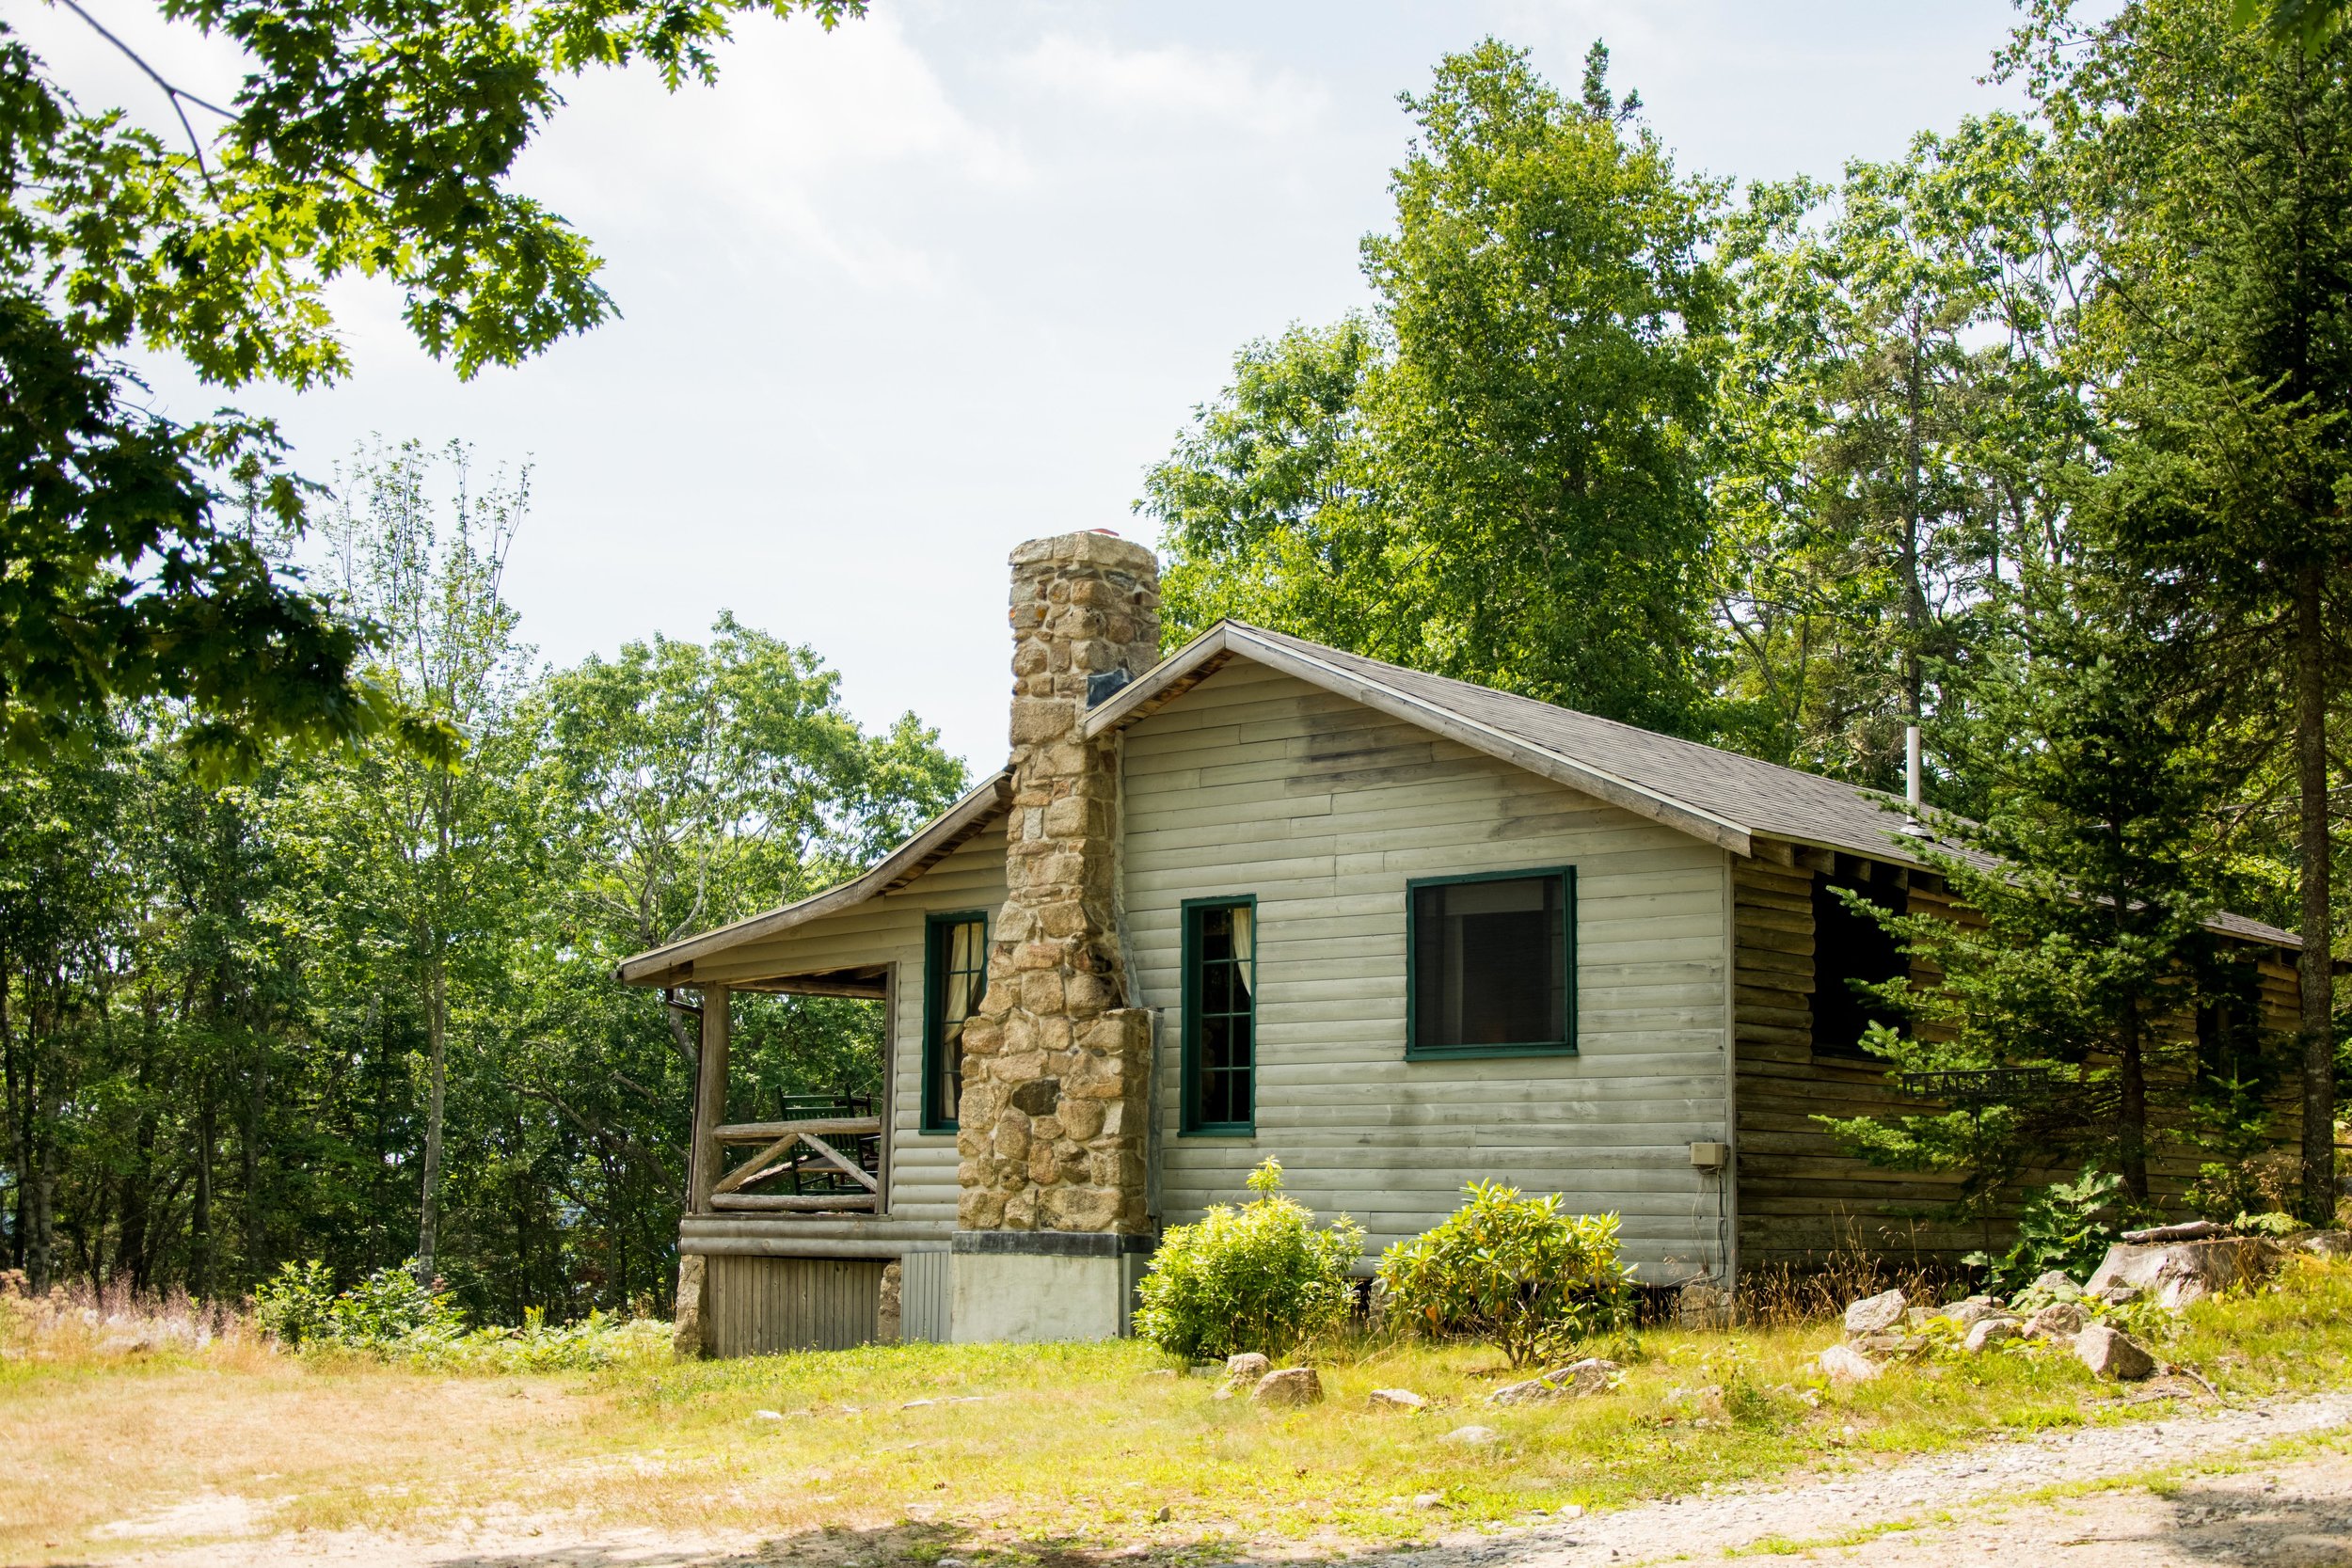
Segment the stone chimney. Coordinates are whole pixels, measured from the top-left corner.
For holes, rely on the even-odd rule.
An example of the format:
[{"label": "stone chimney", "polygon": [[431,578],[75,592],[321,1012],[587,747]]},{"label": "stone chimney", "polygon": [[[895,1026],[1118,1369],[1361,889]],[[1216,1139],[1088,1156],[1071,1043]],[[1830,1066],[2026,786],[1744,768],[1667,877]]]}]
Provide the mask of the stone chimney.
[{"label": "stone chimney", "polygon": [[[1010,720],[1012,798],[1008,828],[1007,900],[991,931],[988,984],[976,1019],[967,1026],[959,1140],[960,1231],[1014,1233],[959,1237],[957,1251],[1117,1257],[1117,1236],[1141,1236],[1147,1224],[1145,1142],[1151,1041],[1149,1012],[1128,1006],[1126,963],[1115,923],[1118,784],[1116,741],[1083,738],[1086,710],[1158,659],[1157,562],[1151,549],[1106,532],[1078,532],[1025,543],[1010,555],[1014,689]],[[1091,1243],[1044,1233],[1091,1233]]]}]

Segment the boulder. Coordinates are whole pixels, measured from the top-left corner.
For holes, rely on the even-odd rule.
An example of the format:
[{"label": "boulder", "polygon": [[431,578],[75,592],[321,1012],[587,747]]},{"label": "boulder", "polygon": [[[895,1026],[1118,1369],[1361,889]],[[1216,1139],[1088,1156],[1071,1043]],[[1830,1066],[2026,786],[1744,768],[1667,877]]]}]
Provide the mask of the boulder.
[{"label": "boulder", "polygon": [[2028,1337],[2070,1340],[2081,1332],[2090,1320],[2084,1307],[2076,1302],[2058,1302],[2040,1308],[2026,1321],[2022,1332]]},{"label": "boulder", "polygon": [[2136,1382],[2150,1376],[2156,1370],[2153,1356],[2125,1334],[2107,1325],[2094,1323],[2082,1330],[2074,1342],[2076,1356],[2097,1376]]},{"label": "boulder", "polygon": [[2086,1299],[2094,1300],[2109,1306],[2123,1306],[2139,1299],[2142,1293],[2138,1287],[2130,1285],[2112,1285],[2092,1293]]},{"label": "boulder", "polygon": [[1427,1408],[1428,1401],[1417,1392],[1406,1389],[1375,1389],[1368,1395],[1368,1405],[1374,1410],[1392,1410],[1418,1411]]},{"label": "boulder", "polygon": [[707,1259],[701,1254],[682,1254],[679,1259],[678,1285],[673,1322],[673,1354],[679,1359],[698,1359],[707,1353],[705,1318],[707,1289]]},{"label": "boulder", "polygon": [[2131,1244],[2149,1244],[2208,1239],[2228,1234],[2228,1227],[2211,1220],[2194,1221],[2149,1227],[2122,1232],[2119,1240]]},{"label": "boulder", "polygon": [[1990,1296],[1975,1295],[1944,1307],[1938,1315],[1964,1329],[1972,1327],[1982,1319],[1998,1314],[1999,1309]]},{"label": "boulder", "polygon": [[1724,1329],[1731,1326],[1734,1315],[1734,1299],[1731,1291],[1717,1282],[1702,1278],[1687,1282],[1677,1291],[1676,1316],[1678,1326],[1691,1330]]},{"label": "boulder", "polygon": [[1229,1357],[1224,1366],[1224,1377],[1229,1384],[1254,1384],[1273,1370],[1269,1358],[1258,1353],[1242,1353]]},{"label": "boulder", "polygon": [[2002,1342],[2018,1337],[2020,1325],[2017,1320],[2004,1316],[1994,1316],[1979,1320],[1970,1327],[1963,1341],[1964,1349],[1973,1354],[1980,1354]]},{"label": "boulder", "polygon": [[1908,1303],[1903,1291],[1899,1289],[1851,1302],[1846,1309],[1843,1322],[1846,1333],[1851,1338],[1883,1333],[1893,1329],[1904,1320]]},{"label": "boulder", "polygon": [[2068,1301],[2078,1299],[2084,1292],[2084,1288],[2064,1272],[2053,1270],[2044,1273],[2036,1278],[2028,1288],[2027,1291],[2050,1300]]},{"label": "boulder", "polygon": [[1290,1368],[1268,1371],[1257,1381],[1250,1397],[1253,1402],[1272,1406],[1303,1406],[1321,1402],[1325,1396],[1317,1372],[1311,1368]]},{"label": "boulder", "polygon": [[2294,1249],[2330,1259],[2352,1257],[2352,1231],[2341,1229],[2311,1230],[2296,1237],[2289,1243]]},{"label": "boulder", "polygon": [[2176,1309],[2230,1289],[2256,1283],[2275,1271],[2285,1253],[2276,1244],[2263,1238],[2220,1238],[2187,1242],[2139,1245],[2119,1243],[2111,1247],[2088,1286],[2092,1294],[2118,1285],[2134,1285],[2165,1307]]},{"label": "boulder", "polygon": [[1623,1369],[1615,1362],[1596,1356],[1547,1371],[1536,1378],[1510,1385],[1491,1395],[1491,1403],[1503,1404],[1548,1402],[1559,1399],[1602,1393],[1613,1388]]},{"label": "boulder", "polygon": [[1849,1345],[1840,1343],[1831,1346],[1821,1352],[1817,1359],[1818,1365],[1836,1384],[1867,1381],[1879,1377],[1881,1370],[1878,1364]]},{"label": "boulder", "polygon": [[1455,1429],[1445,1435],[1443,1441],[1469,1447],[1489,1447],[1502,1442],[1502,1434],[1495,1429],[1479,1425],[1467,1425]]}]

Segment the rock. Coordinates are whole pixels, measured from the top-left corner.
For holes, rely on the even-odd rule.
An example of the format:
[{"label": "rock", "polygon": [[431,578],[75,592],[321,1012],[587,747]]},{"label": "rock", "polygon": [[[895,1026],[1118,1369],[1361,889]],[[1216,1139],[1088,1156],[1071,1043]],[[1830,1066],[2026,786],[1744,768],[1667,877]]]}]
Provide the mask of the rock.
[{"label": "rock", "polygon": [[2109,1306],[2123,1306],[2139,1299],[2142,1293],[2138,1287],[2130,1285],[2113,1285],[2090,1294],[2087,1299],[2094,1300]]},{"label": "rock", "polygon": [[768,1409],[760,1409],[754,1412],[754,1419],[780,1421],[785,1418],[781,1412]]},{"label": "rock", "polygon": [[2132,1381],[2145,1379],[2155,1371],[2155,1362],[2149,1353],[2122,1332],[2096,1323],[2083,1329],[2074,1341],[2076,1356],[2097,1376]]},{"label": "rock", "polygon": [[2058,1302],[2040,1308],[2026,1321],[2022,1330],[2026,1337],[2058,1339],[2073,1339],[2086,1325],[2090,1316],[2078,1302]]},{"label": "rock", "polygon": [[2122,1232],[2119,1240],[2126,1243],[2137,1244],[2161,1243],[2206,1239],[2228,1234],[2228,1227],[2208,1219],[2155,1227]]},{"label": "rock", "polygon": [[2027,1289],[2031,1292],[2048,1298],[2062,1301],[2076,1300],[2083,1294],[2083,1287],[2063,1272],[2052,1270],[2037,1277]]},{"label": "rock", "polygon": [[1847,1383],[1871,1380],[1880,1375],[1880,1367],[1862,1353],[1844,1343],[1827,1347],[1817,1358],[1819,1367],[1836,1383]]},{"label": "rock", "polygon": [[1844,1328],[1850,1338],[1885,1332],[1903,1321],[1908,1304],[1903,1292],[1898,1289],[1851,1302],[1844,1313]]},{"label": "rock", "polygon": [[1990,1296],[1976,1295],[1947,1306],[1942,1309],[1940,1316],[1964,1329],[1971,1327],[1980,1321],[1999,1311]]},{"label": "rock", "polygon": [[1929,1342],[1924,1336],[1894,1332],[1883,1332],[1849,1338],[1848,1345],[1858,1353],[1878,1362],[1918,1358],[1929,1350]]},{"label": "rock", "polygon": [[2276,1270],[2284,1255],[2283,1249],[2263,1238],[2221,1238],[2146,1245],[2115,1244],[2088,1283],[2092,1294],[2117,1285],[2136,1285],[2163,1307],[2173,1310],[2228,1290],[2257,1283]]},{"label": "rock", "polygon": [[1273,1406],[1303,1406],[1321,1402],[1326,1398],[1318,1375],[1311,1368],[1290,1368],[1268,1371],[1257,1381],[1250,1397],[1253,1402]]},{"label": "rock", "polygon": [[2017,1338],[2020,1326],[2016,1319],[2002,1316],[1980,1319],[1969,1328],[1963,1342],[1965,1350],[1973,1354],[1981,1354],[1998,1343]]},{"label": "rock", "polygon": [[674,1356],[680,1359],[697,1359],[706,1354],[707,1348],[705,1326],[705,1311],[707,1293],[707,1259],[701,1254],[682,1254],[679,1259],[678,1285],[674,1313],[672,1344]]},{"label": "rock", "polygon": [[1445,1500],[1440,1493],[1422,1493],[1415,1496],[1411,1505],[1418,1510],[1434,1510],[1443,1506]]},{"label": "rock", "polygon": [[1489,1447],[1502,1442],[1502,1434],[1495,1429],[1480,1425],[1464,1425],[1447,1433],[1442,1441],[1470,1447]]},{"label": "rock", "polygon": [[1416,1411],[1427,1408],[1428,1401],[1422,1396],[1408,1389],[1374,1389],[1368,1396],[1368,1405],[1375,1410],[1396,1410]]},{"label": "rock", "polygon": [[1229,1357],[1224,1366],[1224,1377],[1229,1384],[1254,1384],[1273,1370],[1270,1361],[1265,1355],[1255,1353],[1242,1353]]},{"label": "rock", "polygon": [[901,1342],[903,1336],[902,1302],[903,1291],[903,1267],[901,1262],[895,1260],[883,1266],[880,1279],[875,1342],[881,1344],[896,1344]]},{"label": "rock", "polygon": [[1490,1396],[1490,1403],[1506,1404],[1547,1402],[1557,1399],[1604,1393],[1613,1388],[1623,1369],[1612,1360],[1589,1358],[1547,1371],[1536,1378],[1508,1386]]},{"label": "rock", "polygon": [[2341,1229],[2309,1231],[2297,1236],[2289,1243],[2294,1249],[2330,1259],[2352,1257],[2352,1231]]}]

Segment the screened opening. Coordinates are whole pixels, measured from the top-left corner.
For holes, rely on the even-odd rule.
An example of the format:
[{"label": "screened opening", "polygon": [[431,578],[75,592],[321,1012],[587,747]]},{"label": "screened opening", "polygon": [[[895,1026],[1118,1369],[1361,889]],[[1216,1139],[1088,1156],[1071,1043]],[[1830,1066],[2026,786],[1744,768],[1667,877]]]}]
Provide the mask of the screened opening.
[{"label": "screened opening", "polygon": [[1188,1132],[1247,1132],[1254,1126],[1255,1006],[1255,908],[1250,899],[1187,904],[1184,935],[1184,1125]]},{"label": "screened opening", "polygon": [[1563,870],[1416,882],[1408,888],[1411,996],[1408,1046],[1412,1052],[1466,1052],[1483,1049],[1568,1048],[1572,1045],[1570,999],[1572,912],[1572,875]]},{"label": "screened opening", "polygon": [[1851,909],[1835,890],[1844,888],[1899,916],[1908,903],[1903,889],[1846,876],[1815,878],[1812,894],[1815,943],[1812,1035],[1814,1053],[1878,1061],[1860,1044],[1868,1025],[1875,1021],[1907,1032],[1906,1022],[1898,1014],[1855,992],[1853,983],[1880,984],[1909,974],[1909,962],[1894,935],[1868,914]]},{"label": "screened opening", "polygon": [[926,968],[926,1023],[921,1128],[929,1133],[958,1131],[961,1082],[962,1037],[967,1021],[977,1013],[986,988],[987,926],[985,914],[969,913],[934,918],[929,923]]}]

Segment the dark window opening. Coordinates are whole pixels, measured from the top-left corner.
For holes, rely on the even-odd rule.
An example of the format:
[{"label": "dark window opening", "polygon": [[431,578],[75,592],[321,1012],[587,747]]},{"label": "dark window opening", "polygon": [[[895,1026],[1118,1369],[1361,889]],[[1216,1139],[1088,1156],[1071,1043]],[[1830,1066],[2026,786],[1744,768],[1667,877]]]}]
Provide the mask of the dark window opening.
[{"label": "dark window opening", "polygon": [[1572,1049],[1573,878],[1563,869],[1412,882],[1408,887],[1409,991],[1407,1054]]},{"label": "dark window opening", "polygon": [[957,1132],[962,1072],[962,1035],[967,1022],[977,1012],[987,981],[987,921],[983,913],[931,916],[927,930],[925,1029],[920,1127],[926,1133]]},{"label": "dark window opening", "polygon": [[1907,1023],[1899,1013],[1854,990],[1852,983],[1881,984],[1909,974],[1909,962],[1895,935],[1870,914],[1851,908],[1836,890],[1844,889],[1896,915],[1904,913],[1907,902],[1904,890],[1885,883],[1845,877],[1816,877],[1812,893],[1815,943],[1812,1036],[1814,1053],[1878,1061],[1860,1043],[1873,1021],[1907,1033]]},{"label": "dark window opening", "polygon": [[1183,914],[1183,1126],[1186,1132],[1246,1133],[1254,1130],[1256,923],[1253,898],[1186,902]]}]

